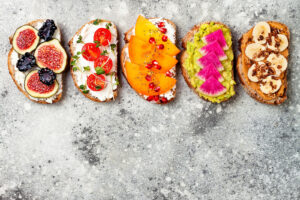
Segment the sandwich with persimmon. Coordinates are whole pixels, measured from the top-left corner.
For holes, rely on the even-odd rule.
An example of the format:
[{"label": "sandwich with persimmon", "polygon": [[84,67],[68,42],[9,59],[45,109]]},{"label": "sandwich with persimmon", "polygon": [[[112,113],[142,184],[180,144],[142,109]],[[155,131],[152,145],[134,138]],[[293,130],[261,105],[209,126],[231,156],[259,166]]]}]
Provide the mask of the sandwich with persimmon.
[{"label": "sandwich with persimmon", "polygon": [[150,102],[158,104],[165,104],[171,101],[175,98],[176,90],[176,66],[177,62],[176,55],[181,51],[175,46],[176,38],[176,26],[172,21],[162,18],[150,18],[148,19],[140,15],[137,20],[135,26],[129,29],[125,34],[125,44],[121,54],[121,64],[123,73],[129,84],[137,93],[141,97]]}]

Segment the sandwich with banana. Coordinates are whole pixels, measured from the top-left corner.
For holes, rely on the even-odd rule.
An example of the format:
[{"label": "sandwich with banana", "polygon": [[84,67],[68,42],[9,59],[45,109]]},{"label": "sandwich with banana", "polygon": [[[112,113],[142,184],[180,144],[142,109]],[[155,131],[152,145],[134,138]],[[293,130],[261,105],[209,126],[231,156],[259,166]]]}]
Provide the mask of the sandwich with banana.
[{"label": "sandwich with banana", "polygon": [[258,23],[246,33],[242,37],[240,40],[240,48],[241,54],[238,56],[236,68],[241,82],[243,86],[249,95],[258,101],[262,103],[277,105],[283,103],[287,98],[287,72],[289,51],[288,50],[290,37],[290,33],[288,27],[282,23],[271,21],[264,21]]}]

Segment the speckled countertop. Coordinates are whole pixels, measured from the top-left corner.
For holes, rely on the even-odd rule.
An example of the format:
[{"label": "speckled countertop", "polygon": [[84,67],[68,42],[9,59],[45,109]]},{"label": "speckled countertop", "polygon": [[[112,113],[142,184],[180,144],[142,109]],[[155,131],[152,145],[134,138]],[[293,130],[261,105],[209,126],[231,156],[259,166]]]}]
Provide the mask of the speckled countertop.
[{"label": "speckled countertop", "polygon": [[[283,200],[300,199],[300,77],[300,14],[300,2],[293,0],[262,1],[258,0],[241,1],[219,0],[195,1],[143,0],[135,1],[101,0],[65,1],[53,0],[9,1],[1,0],[0,13],[0,138],[0,200],[12,199],[67,200],[84,199],[91,200],[172,199],[239,200],[262,199],[267,200],[278,199]],[[105,104],[93,102],[81,95],[73,84],[69,72],[66,76],[65,92],[61,101],[53,105],[41,105],[31,102],[19,92],[8,73],[7,64],[7,55],[10,48],[8,37],[18,27],[29,21],[39,18],[53,18],[62,29],[65,48],[67,42],[81,25],[94,18],[110,19],[115,22],[121,35],[134,24],[139,13],[151,17],[162,16],[172,20],[178,25],[178,38],[182,38],[193,25],[202,21],[215,20],[224,22],[232,29],[236,54],[238,38],[258,21],[267,20],[275,20],[287,24],[291,32],[290,55],[288,73],[288,100],[280,106],[271,106],[258,103],[247,95],[238,82],[236,89],[237,95],[228,102],[218,105],[200,100],[188,87],[180,74],[178,78],[177,100],[165,106],[153,105],[139,98],[122,77],[123,85],[116,101]]]}]

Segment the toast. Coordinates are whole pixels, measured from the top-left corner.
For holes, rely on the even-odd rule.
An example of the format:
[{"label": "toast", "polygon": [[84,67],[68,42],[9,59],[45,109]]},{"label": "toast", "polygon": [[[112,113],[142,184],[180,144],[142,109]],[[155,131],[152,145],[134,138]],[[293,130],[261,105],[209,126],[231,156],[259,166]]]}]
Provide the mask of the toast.
[{"label": "toast", "polygon": [[[283,103],[287,98],[287,68],[289,51],[288,50],[290,38],[290,33],[288,27],[282,23],[271,21],[260,22],[243,35],[240,40],[240,54],[238,57],[236,67],[239,78],[242,85],[248,94],[259,102],[269,104],[275,105]],[[262,45],[261,53],[259,52],[256,57],[252,57],[248,45],[257,43]],[[258,35],[259,29],[267,28],[265,38],[263,34],[261,37]],[[275,45],[273,45],[272,37],[274,37]],[[277,60],[281,59],[281,61],[275,62],[272,58]],[[282,66],[275,63],[283,62]],[[268,81],[274,81],[277,85]],[[285,35],[283,36],[277,36],[279,35]]]},{"label": "toast", "polygon": [[[129,85],[134,89],[138,95],[144,99],[153,103],[160,104],[166,104],[174,100],[176,93],[176,84],[171,88],[164,93],[158,94],[154,96],[143,94],[137,91],[135,89],[128,79],[128,75],[126,69],[126,62],[131,62],[129,52],[129,43],[132,36],[135,36],[135,27],[131,27],[124,35],[124,37],[125,45],[122,50],[120,59],[122,71]],[[164,27],[166,27],[167,33],[164,35],[167,35],[168,39],[168,41],[171,41],[175,47],[176,39],[176,26],[171,20],[162,18],[147,18],[149,19],[144,18],[144,20],[148,20],[153,24],[157,26],[157,24],[161,22],[165,24]],[[176,62],[173,66],[172,64],[171,68],[166,73],[170,78],[175,79],[176,79],[176,67],[177,59]],[[138,20],[144,17],[140,16],[139,16]],[[176,55],[174,55],[173,58],[176,59]],[[178,52],[180,51],[178,48]]]},{"label": "toast", "polygon": [[[26,91],[25,86],[25,78],[30,72],[31,71],[39,69],[36,65],[31,69],[27,71],[23,72],[19,71],[17,67],[16,68],[17,63],[21,56],[18,52],[15,51],[13,47],[9,50],[8,57],[8,69],[11,76],[15,84],[20,91],[29,99],[34,102],[44,104],[49,104],[58,102],[61,99],[63,90],[63,76],[60,72],[60,74],[56,74],[56,79],[58,83],[59,87],[57,93],[53,96],[46,98],[39,98],[33,97]],[[29,22],[23,26],[27,25],[32,27],[36,29],[39,29],[43,24],[46,20],[40,19]],[[61,32],[59,28],[56,23],[56,25],[57,29],[55,31],[53,37],[54,38],[60,41],[61,41]],[[13,36],[15,35],[13,35],[9,37],[10,43],[13,44]],[[41,44],[41,41],[38,43]]]},{"label": "toast", "polygon": [[[71,74],[75,85],[78,89],[83,95],[91,100],[98,102],[108,102],[113,100],[117,97],[119,85],[118,72],[118,34],[117,27],[110,21],[97,19],[89,22],[83,25],[76,33],[69,42],[69,45],[72,57],[71,60]],[[95,42],[93,38],[91,38],[96,32],[100,28],[108,30],[111,34],[111,40],[106,43],[108,44],[96,44],[96,47],[101,49],[101,54],[98,59],[93,61],[89,61],[84,58],[82,53],[78,54],[86,43],[93,43]],[[93,88],[93,86],[89,87],[87,81],[91,75],[96,73],[101,76],[103,76],[99,74],[103,74],[106,83],[104,87],[98,86],[100,89]],[[107,56],[105,63],[110,63],[111,59],[112,63],[111,69],[108,69],[99,73],[99,71],[97,72],[95,66],[96,62],[99,62],[100,57],[102,58]],[[83,69],[88,65],[90,69],[87,72]],[[104,63],[102,67],[108,67]]]},{"label": "toast", "polygon": [[[188,32],[182,40],[182,46],[184,49],[180,57],[180,63],[182,74],[186,82],[191,89],[201,98],[205,100],[210,101],[214,103],[218,103],[226,101],[231,98],[235,94],[234,87],[235,84],[234,79],[233,60],[234,60],[233,56],[232,47],[232,36],[229,27],[222,23],[218,22],[204,22],[196,25]],[[226,85],[227,90],[225,94],[222,95],[221,95],[220,99],[213,99],[216,97],[212,96],[213,100],[212,98],[204,96],[200,90],[199,89],[199,84],[194,84],[198,82],[198,77],[194,77],[198,70],[202,69],[204,67],[197,67],[197,71],[189,72],[187,68],[186,63],[189,59],[191,59],[187,49],[189,44],[194,42],[194,38],[195,36],[199,31],[203,25],[213,26],[215,25],[219,25],[229,31],[227,36],[229,41],[229,43],[227,40],[228,49],[226,49],[225,53],[229,52],[230,50],[230,56],[231,54],[230,60],[226,61],[228,66],[228,67],[224,68],[227,70],[221,70],[220,72],[222,75],[224,71],[226,72],[226,76],[231,80],[229,80],[229,84],[228,88]],[[203,57],[204,56],[200,54],[198,55],[196,54],[197,59],[201,57]],[[192,51],[198,51],[200,47],[197,47],[197,48]],[[227,91],[231,91],[229,95],[226,95]],[[198,38],[201,42],[203,38]],[[211,35],[212,31],[208,33]],[[200,36],[203,37],[205,36],[203,35]]]}]

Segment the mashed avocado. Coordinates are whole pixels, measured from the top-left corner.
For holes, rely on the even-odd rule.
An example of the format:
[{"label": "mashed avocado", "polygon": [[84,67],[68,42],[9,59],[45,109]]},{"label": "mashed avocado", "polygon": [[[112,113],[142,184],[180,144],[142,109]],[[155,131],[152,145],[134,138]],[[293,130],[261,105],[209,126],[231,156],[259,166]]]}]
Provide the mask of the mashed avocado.
[{"label": "mashed avocado", "polygon": [[[229,98],[235,94],[234,88],[235,82],[232,76],[231,72],[233,67],[231,63],[234,57],[232,49],[232,42],[230,32],[230,30],[223,25],[217,24],[213,23],[207,24],[202,24],[198,32],[194,36],[194,42],[187,42],[187,50],[188,56],[184,63],[184,66],[187,71],[188,75],[190,78],[192,86],[197,90],[200,96],[210,101],[219,103],[225,99]],[[228,90],[223,94],[219,96],[215,97],[211,97],[200,93],[198,89],[204,82],[197,77],[196,74],[200,70],[200,66],[197,64],[197,60],[202,57],[202,56],[199,50],[202,47],[206,45],[201,38],[219,29],[221,29],[224,35],[227,44],[229,49],[225,51],[228,58],[221,62],[224,68],[224,70],[220,72],[224,79],[224,81],[220,83]]]}]

